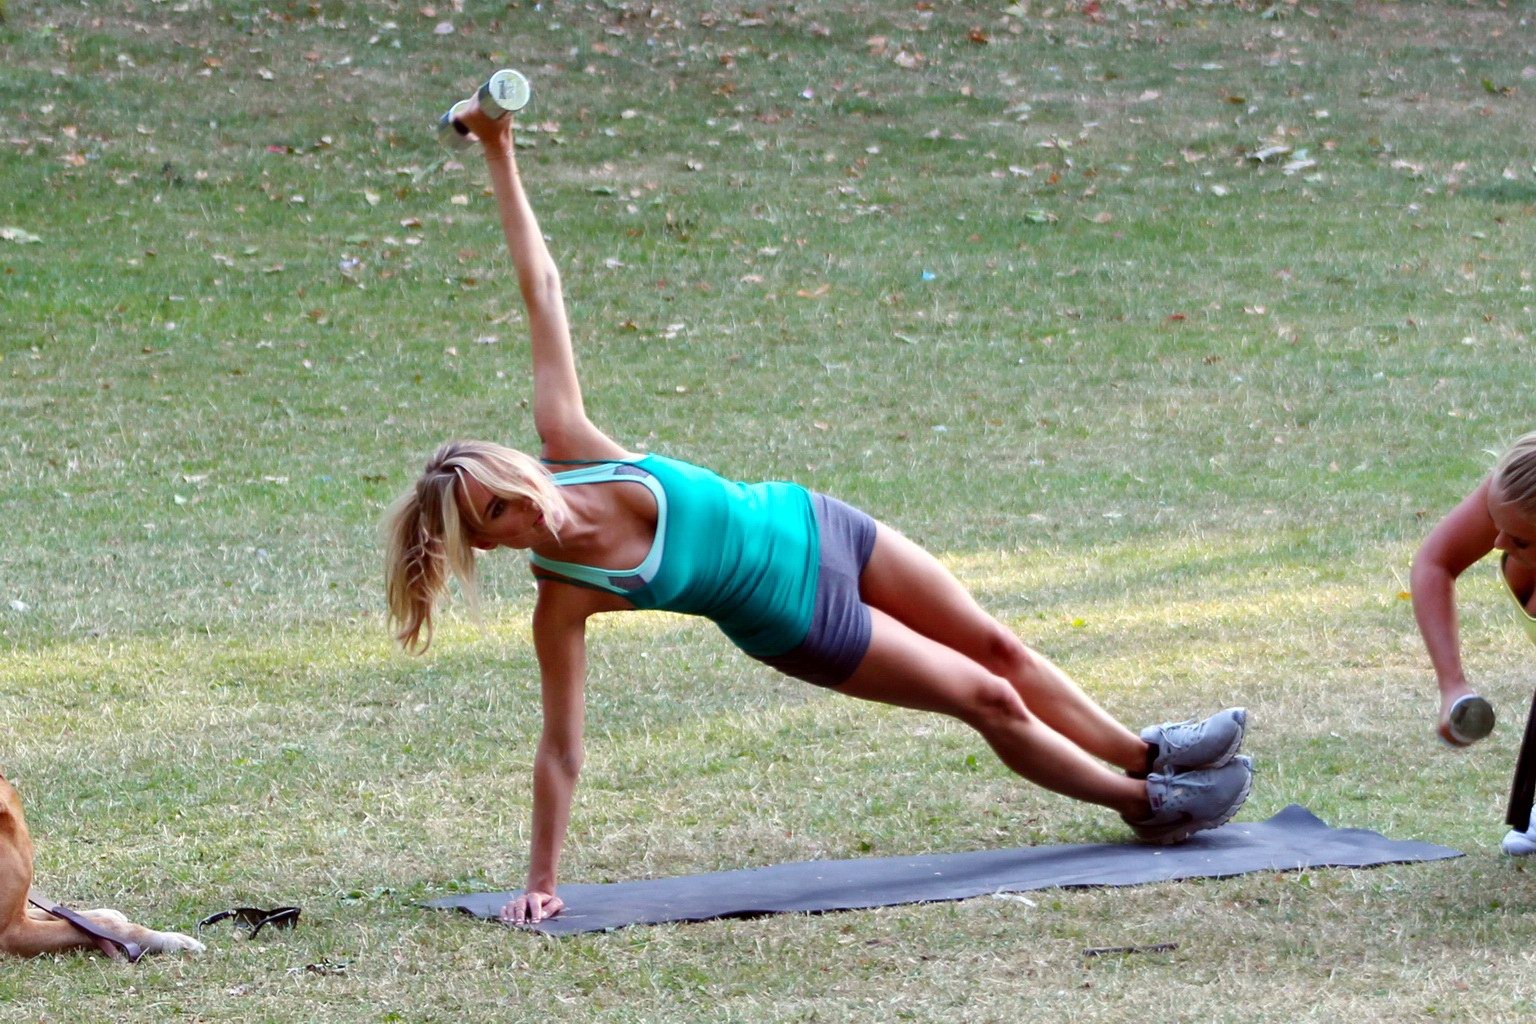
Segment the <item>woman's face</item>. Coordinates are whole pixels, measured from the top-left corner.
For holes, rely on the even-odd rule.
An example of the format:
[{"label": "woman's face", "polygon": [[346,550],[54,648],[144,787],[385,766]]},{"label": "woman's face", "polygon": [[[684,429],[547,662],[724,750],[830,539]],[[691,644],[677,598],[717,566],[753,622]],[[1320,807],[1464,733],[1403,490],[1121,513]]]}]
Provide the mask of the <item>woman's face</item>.
[{"label": "woman's face", "polygon": [[1488,511],[1498,531],[1493,547],[1508,554],[1510,558],[1536,568],[1536,525],[1514,505],[1505,501],[1498,485],[1490,486],[1488,498]]},{"label": "woman's face", "polygon": [[[475,514],[469,514],[466,507],[464,518],[472,546],[487,551],[500,547],[526,549],[553,538],[545,524],[543,516],[530,499],[505,499],[494,494],[472,477],[465,476],[463,481],[462,500],[465,506],[473,507]],[[468,525],[477,516],[480,523],[479,528]]]}]

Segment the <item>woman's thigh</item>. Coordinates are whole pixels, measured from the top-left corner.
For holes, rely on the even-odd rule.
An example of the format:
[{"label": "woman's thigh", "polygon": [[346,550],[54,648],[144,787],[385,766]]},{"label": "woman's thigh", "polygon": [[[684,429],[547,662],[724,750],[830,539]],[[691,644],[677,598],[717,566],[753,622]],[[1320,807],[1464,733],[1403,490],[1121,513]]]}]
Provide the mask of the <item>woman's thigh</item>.
[{"label": "woman's thigh", "polygon": [[1010,686],[960,651],[918,631],[876,605],[871,607],[871,634],[869,647],[855,672],[834,690],[847,695],[913,709],[943,713],[973,722],[985,705],[1018,700],[1017,714],[1025,713],[1024,705]]},{"label": "woman's thigh", "polygon": [[860,579],[860,593],[864,600],[916,632],[985,665],[994,654],[999,643],[1013,640],[1013,634],[994,619],[959,581],[936,557],[891,527],[878,522],[875,547]]}]

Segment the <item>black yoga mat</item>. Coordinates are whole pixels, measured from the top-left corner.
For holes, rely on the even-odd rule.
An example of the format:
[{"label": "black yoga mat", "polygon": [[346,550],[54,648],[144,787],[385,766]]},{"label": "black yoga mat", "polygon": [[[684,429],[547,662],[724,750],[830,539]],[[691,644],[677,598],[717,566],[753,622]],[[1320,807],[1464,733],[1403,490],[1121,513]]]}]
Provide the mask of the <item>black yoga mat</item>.
[{"label": "black yoga mat", "polygon": [[[558,889],[567,909],[532,929],[548,936],[603,931],[631,925],[705,920],[789,912],[819,912],[960,899],[981,895],[1059,887],[1122,886],[1191,878],[1222,878],[1246,873],[1328,867],[1363,867],[1460,857],[1460,851],[1417,841],[1392,840],[1365,829],[1333,829],[1304,808],[1294,803],[1263,823],[1231,823],[1171,847],[1136,844],[1085,844],[839,861],[809,861],[699,875],[604,884],[567,884]],[[515,891],[458,895],[429,901],[427,907],[458,910],[492,920]]]}]

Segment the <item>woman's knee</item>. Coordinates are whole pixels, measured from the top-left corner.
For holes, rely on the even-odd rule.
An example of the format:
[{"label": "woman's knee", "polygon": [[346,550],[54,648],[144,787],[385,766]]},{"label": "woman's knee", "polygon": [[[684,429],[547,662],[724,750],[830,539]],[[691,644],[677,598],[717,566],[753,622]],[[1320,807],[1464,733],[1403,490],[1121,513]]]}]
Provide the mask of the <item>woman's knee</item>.
[{"label": "woman's knee", "polygon": [[1015,680],[1033,671],[1039,662],[1039,657],[1010,630],[999,623],[992,622],[983,638],[983,647],[977,660],[989,671],[1006,679]]},{"label": "woman's knee", "polygon": [[1017,690],[1004,677],[987,674],[980,677],[968,687],[960,716],[971,725],[983,731],[1000,726],[1024,724],[1032,719],[1032,714]]}]

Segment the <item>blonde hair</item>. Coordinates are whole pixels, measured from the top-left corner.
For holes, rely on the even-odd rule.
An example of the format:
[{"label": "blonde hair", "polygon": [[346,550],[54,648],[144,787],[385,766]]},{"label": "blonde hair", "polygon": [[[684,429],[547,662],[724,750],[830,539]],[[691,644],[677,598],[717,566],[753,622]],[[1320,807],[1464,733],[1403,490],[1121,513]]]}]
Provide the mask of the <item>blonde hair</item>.
[{"label": "blonde hair", "polygon": [[415,484],[391,504],[384,517],[386,601],[398,642],[408,651],[419,653],[430,647],[436,603],[447,593],[449,575],[457,577],[472,609],[479,610],[473,531],[483,526],[479,509],[466,499],[465,478],[473,478],[497,498],[530,501],[556,534],[567,517],[567,507],[545,466],[522,452],[489,442],[455,441],[443,444],[431,458]]},{"label": "blonde hair", "polygon": [[1517,439],[1505,452],[1499,460],[1493,472],[1493,481],[1502,500],[1515,506],[1521,514],[1532,522],[1536,522],[1536,430]]}]

